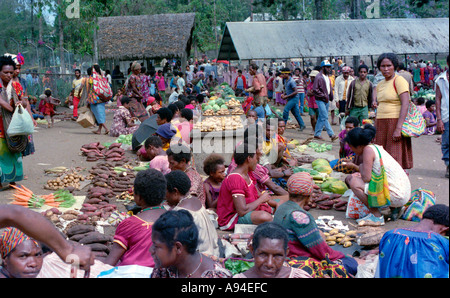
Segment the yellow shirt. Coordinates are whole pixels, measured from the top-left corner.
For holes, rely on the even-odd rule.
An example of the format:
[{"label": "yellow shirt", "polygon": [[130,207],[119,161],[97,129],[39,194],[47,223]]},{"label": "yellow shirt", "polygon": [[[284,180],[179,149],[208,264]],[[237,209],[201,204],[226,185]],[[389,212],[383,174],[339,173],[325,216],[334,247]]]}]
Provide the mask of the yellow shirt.
[{"label": "yellow shirt", "polygon": [[395,90],[393,82],[394,82],[394,78],[388,81],[384,80],[378,83],[376,88],[377,92],[377,101],[378,103],[376,119],[387,119],[392,118],[396,119],[399,117],[401,108],[401,103],[399,95],[405,92],[409,92],[409,84],[403,77],[396,75],[395,77],[395,81],[397,92]]}]

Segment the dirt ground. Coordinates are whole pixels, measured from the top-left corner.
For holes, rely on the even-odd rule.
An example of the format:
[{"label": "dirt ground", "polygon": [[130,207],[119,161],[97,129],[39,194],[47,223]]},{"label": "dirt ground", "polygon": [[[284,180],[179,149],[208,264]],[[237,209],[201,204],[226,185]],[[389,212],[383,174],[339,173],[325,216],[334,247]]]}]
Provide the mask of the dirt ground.
[{"label": "dirt ground", "polygon": [[[34,135],[33,134],[36,150],[35,154],[25,157],[23,162],[25,175],[27,179],[18,183],[24,185],[40,196],[52,192],[43,188],[48,180],[53,178],[44,173],[45,169],[61,166],[69,168],[80,167],[89,170],[95,163],[86,162],[86,157],[81,156],[80,149],[82,145],[93,142],[111,142],[117,139],[109,136],[93,134],[91,130],[82,127],[75,122],[70,120],[56,122],[53,128],[48,129],[45,125],[39,125]],[[410,177],[413,190],[420,187],[433,191],[436,195],[438,203],[449,205],[449,179],[445,177],[445,166],[441,159],[440,145],[436,141],[437,136],[424,136],[413,140],[414,167],[410,172]],[[354,220],[345,218],[345,212],[330,210],[311,209],[311,213],[316,217],[323,215],[330,215],[351,227],[356,224]],[[286,129],[285,138],[294,138],[302,141],[312,136],[312,131],[309,116],[302,116],[308,128],[301,132],[291,129]],[[412,225],[407,221],[399,220],[394,222],[387,222],[384,228],[388,230],[398,227]],[[12,195],[12,191],[1,191],[0,196],[0,204],[8,204]],[[326,153],[338,156],[339,145],[338,141],[333,143],[333,151]],[[107,124],[111,126],[113,113],[110,109],[107,113]],[[58,112],[72,113],[70,109],[63,108],[58,108]],[[321,135],[325,138],[325,142],[331,143],[325,132]],[[333,129],[337,134],[340,128],[333,125]],[[86,189],[75,193],[77,195],[83,195]],[[127,152],[128,156],[133,156],[132,152]]]}]

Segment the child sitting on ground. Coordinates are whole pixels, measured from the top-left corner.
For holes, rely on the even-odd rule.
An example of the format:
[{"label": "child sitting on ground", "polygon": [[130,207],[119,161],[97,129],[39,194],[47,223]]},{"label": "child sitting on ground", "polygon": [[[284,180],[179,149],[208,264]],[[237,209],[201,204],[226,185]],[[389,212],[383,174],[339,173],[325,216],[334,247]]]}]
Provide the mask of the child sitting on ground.
[{"label": "child sitting on ground", "polygon": [[437,126],[437,122],[435,112],[436,107],[435,102],[436,101],[430,100],[425,103],[426,108],[425,113],[424,111],[422,115],[426,122],[426,128],[424,134],[425,135],[434,135],[436,131]]},{"label": "child sitting on ground", "polygon": [[48,89],[44,91],[44,95],[40,98],[45,101],[43,102],[45,103],[44,108],[44,113],[45,117],[47,120],[48,124],[48,128],[49,128],[53,127],[54,123],[55,107],[55,105],[59,105],[61,102],[60,100],[52,97],[52,93],[50,89]]},{"label": "child sitting on ground", "polygon": [[225,178],[225,163],[224,159],[221,155],[217,154],[210,154],[204,161],[203,165],[203,169],[205,173],[209,177],[203,182],[205,192],[206,200],[206,208],[215,211],[217,207],[217,199],[219,195],[220,188],[222,183]]},{"label": "child sitting on ground", "polygon": [[166,152],[162,148],[163,145],[161,139],[157,136],[151,136],[145,141],[144,146],[146,154],[145,153],[145,158],[149,160],[149,168],[158,170],[164,174],[164,175],[170,172],[168,158]]},{"label": "child sitting on ground", "polygon": [[30,100],[30,108],[32,112],[34,120],[35,119],[43,119],[45,118],[43,114],[44,113],[42,113],[36,109],[37,99],[36,97],[29,96]]},{"label": "child sitting on ground", "polygon": [[351,164],[355,162],[356,156],[349,146],[344,140],[349,131],[359,126],[359,120],[355,117],[349,116],[345,121],[345,129],[339,133],[340,146],[339,155],[339,159],[329,162],[334,171],[342,172],[347,174],[351,174],[355,171]]}]

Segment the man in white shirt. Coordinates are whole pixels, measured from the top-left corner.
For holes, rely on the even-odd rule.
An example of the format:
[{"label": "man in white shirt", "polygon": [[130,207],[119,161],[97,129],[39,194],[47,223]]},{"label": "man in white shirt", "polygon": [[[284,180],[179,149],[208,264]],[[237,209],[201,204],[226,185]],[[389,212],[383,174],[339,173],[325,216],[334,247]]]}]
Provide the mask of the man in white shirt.
[{"label": "man in white shirt", "polygon": [[350,74],[350,66],[346,66],[342,68],[342,74],[336,78],[335,83],[335,100],[337,105],[339,109],[339,113],[343,116],[342,114],[346,115],[345,114],[345,107],[348,90],[349,87],[351,83],[354,79]]},{"label": "man in white shirt", "polygon": [[179,72],[179,77],[177,81],[178,91],[179,89],[179,94],[184,94],[185,92],[186,87],[186,83],[183,77],[185,75],[181,72]]},{"label": "man in white shirt", "polygon": [[[446,167],[446,173],[445,177],[449,179],[449,71],[447,70],[436,79],[435,87],[436,97],[436,108],[437,130],[438,132],[442,133],[441,139],[441,143],[442,159],[445,163]],[[447,56],[447,64],[450,68],[450,56]]]}]

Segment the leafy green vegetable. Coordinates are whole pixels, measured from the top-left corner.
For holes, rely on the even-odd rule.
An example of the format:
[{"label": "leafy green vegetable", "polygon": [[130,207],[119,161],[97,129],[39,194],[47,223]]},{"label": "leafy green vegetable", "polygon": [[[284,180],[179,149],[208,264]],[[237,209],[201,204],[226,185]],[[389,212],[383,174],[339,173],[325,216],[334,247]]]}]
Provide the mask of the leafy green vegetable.
[{"label": "leafy green vegetable", "polygon": [[254,262],[250,260],[229,259],[227,259],[224,264],[226,269],[230,270],[234,276],[235,275],[246,271],[254,266]]}]

